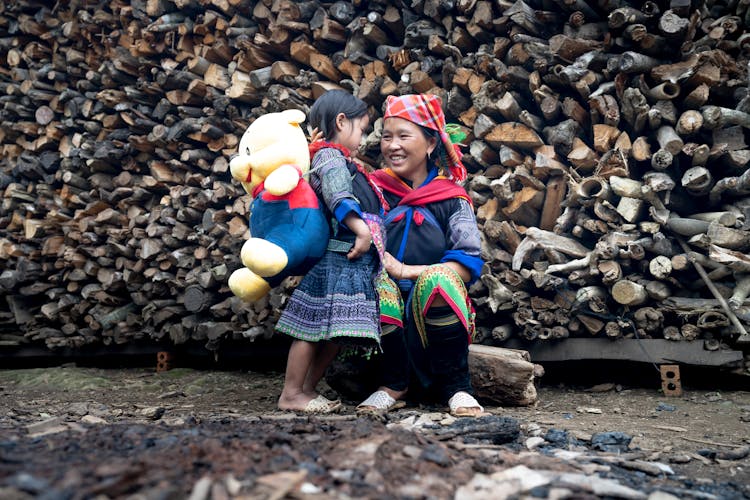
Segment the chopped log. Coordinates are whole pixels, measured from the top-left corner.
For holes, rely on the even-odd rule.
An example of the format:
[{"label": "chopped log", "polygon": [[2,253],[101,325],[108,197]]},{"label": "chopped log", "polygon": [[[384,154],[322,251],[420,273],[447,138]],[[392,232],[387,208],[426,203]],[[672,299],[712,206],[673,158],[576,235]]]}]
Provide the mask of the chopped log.
[{"label": "chopped log", "polygon": [[665,150],[672,155],[678,154],[682,149],[684,143],[673,127],[667,125],[660,127],[657,131],[657,140],[662,150]]},{"label": "chopped log", "polygon": [[534,380],[542,371],[540,366],[531,363],[527,352],[475,344],[469,346],[469,367],[473,386],[479,399],[496,404],[507,406],[527,406],[535,403],[537,398]]},{"label": "chopped log", "polygon": [[642,304],[647,301],[648,295],[644,286],[629,280],[621,280],[614,284],[611,290],[612,298],[621,305],[633,306]]},{"label": "chopped log", "polygon": [[567,185],[563,176],[558,175],[552,177],[548,182],[542,211],[539,224],[540,229],[550,231],[554,228],[556,221],[562,212],[562,208],[561,203],[566,194],[566,189]]},{"label": "chopped log", "polygon": [[531,150],[544,144],[541,138],[530,128],[520,123],[512,122],[498,124],[483,138],[487,143],[496,148],[504,145],[513,148]]}]

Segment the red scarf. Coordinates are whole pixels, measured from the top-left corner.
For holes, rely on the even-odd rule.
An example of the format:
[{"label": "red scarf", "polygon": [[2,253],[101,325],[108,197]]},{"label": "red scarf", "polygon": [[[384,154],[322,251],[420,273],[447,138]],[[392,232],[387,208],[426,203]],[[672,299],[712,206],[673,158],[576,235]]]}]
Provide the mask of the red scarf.
[{"label": "red scarf", "polygon": [[371,175],[372,179],[382,190],[393,194],[402,198],[397,205],[419,206],[423,206],[429,203],[455,198],[463,198],[472,204],[471,200],[464,188],[452,181],[442,176],[437,177],[428,183],[416,189],[411,188],[394,173],[389,169],[375,171]]},{"label": "red scarf", "polygon": [[309,149],[311,162],[316,153],[322,149],[329,148],[335,149],[341,152],[348,161],[354,164],[359,172],[364,175],[367,181],[372,188],[378,198],[380,203],[384,210],[389,210],[389,206],[383,196],[381,189],[373,180],[369,172],[367,172],[363,166],[351,158],[350,151],[344,146],[340,144],[324,141],[317,141],[309,145]]}]

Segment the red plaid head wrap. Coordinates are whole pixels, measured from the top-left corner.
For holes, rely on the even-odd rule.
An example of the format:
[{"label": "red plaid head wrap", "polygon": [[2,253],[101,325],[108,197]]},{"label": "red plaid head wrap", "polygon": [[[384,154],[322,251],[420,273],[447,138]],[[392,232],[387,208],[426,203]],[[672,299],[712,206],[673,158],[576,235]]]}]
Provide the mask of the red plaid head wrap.
[{"label": "red plaid head wrap", "polygon": [[439,97],[428,94],[410,94],[399,96],[387,96],[384,118],[395,117],[404,119],[421,126],[437,131],[444,146],[445,152],[445,165],[438,161],[438,166],[442,167],[448,171],[450,179],[456,182],[460,182],[466,179],[467,173],[461,161],[462,154],[457,146],[452,143],[446,131],[446,122]]}]

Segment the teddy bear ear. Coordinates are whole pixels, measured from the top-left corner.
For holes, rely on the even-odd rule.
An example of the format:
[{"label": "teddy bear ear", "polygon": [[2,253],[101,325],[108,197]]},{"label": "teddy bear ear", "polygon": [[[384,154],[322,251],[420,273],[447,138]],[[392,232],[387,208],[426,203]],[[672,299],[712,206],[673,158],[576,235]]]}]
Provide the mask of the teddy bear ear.
[{"label": "teddy bear ear", "polygon": [[306,116],[304,112],[300,110],[296,109],[289,109],[291,110],[286,110],[282,112],[283,117],[291,124],[299,124],[305,121]]}]

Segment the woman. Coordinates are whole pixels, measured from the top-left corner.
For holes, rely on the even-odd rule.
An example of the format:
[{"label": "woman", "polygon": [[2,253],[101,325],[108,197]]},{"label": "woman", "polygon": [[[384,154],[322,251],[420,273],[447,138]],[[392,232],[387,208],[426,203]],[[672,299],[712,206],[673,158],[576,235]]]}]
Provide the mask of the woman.
[{"label": "woman", "polygon": [[438,96],[418,94],[387,98],[380,149],[387,167],[372,174],[374,181],[383,191],[390,210],[386,218],[387,244],[383,267],[398,284],[399,294],[380,289],[383,353],[381,387],[356,408],[361,412],[383,412],[403,406],[402,399],[415,381],[449,405],[451,414],[458,416],[476,416],[484,412],[472,394],[468,365],[468,346],[474,331],[474,312],[465,287],[479,277],[483,263],[480,257],[480,235],[469,197],[458,183],[466,178],[466,171],[460,160],[460,154],[447,135],[445,119]]}]

